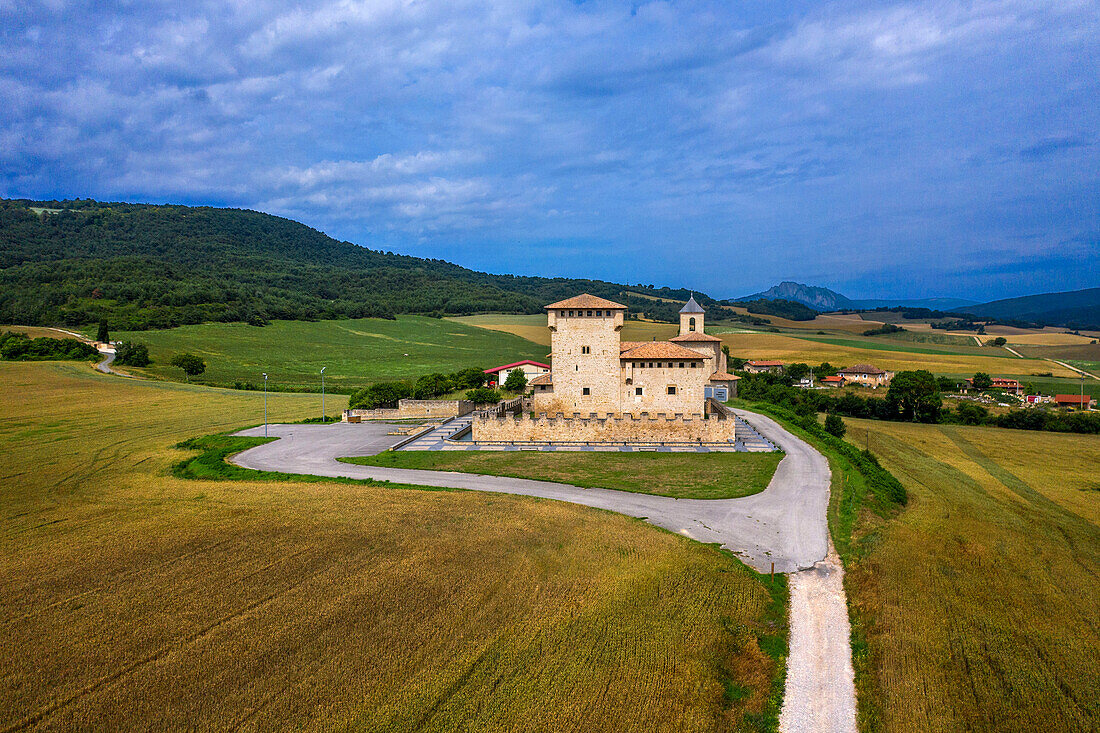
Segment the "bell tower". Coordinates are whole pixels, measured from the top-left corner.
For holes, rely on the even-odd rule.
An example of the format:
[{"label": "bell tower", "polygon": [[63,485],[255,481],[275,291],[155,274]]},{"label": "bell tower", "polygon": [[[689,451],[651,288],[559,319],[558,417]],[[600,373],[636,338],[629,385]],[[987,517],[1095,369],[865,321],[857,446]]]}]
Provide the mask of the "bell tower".
[{"label": "bell tower", "polygon": [[680,320],[680,325],[679,336],[685,336],[693,334],[702,334],[704,331],[704,309],[694,300],[693,293],[689,300],[679,312]]}]

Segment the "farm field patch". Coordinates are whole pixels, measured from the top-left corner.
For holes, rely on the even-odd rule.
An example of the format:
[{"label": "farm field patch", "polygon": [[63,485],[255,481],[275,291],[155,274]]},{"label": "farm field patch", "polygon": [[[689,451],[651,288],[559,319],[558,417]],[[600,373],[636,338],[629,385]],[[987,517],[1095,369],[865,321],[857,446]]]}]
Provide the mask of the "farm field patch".
[{"label": "farm field patch", "polygon": [[1100,500],[1095,468],[1100,462],[1100,438],[977,427],[920,425],[848,419],[850,441],[862,447],[865,442],[910,493],[910,504],[898,517],[885,523],[870,515],[859,518],[846,583],[870,655],[868,688],[861,694],[862,729],[892,731],[1095,730],[1100,721],[1100,676],[1097,586],[1100,581]]},{"label": "farm field patch", "polygon": [[[341,728],[445,730],[734,730],[766,707],[776,663],[764,651],[783,647],[782,610],[760,578],[729,556],[629,518],[557,502],[474,492],[444,492],[336,482],[187,480],[172,476],[170,466],[194,454],[171,446],[187,438],[260,422],[263,395],[175,383],[122,380],[69,364],[4,362],[0,371],[7,398],[0,412],[0,500],[4,525],[0,540],[0,610],[5,652],[0,658],[0,726],[69,729]],[[268,404],[273,421],[313,416],[318,396],[272,393]]]},{"label": "farm field patch", "polygon": [[947,353],[935,350],[931,344],[925,349],[909,346],[907,351],[884,348],[865,348],[862,341],[845,339],[843,344],[828,343],[787,334],[760,333],[756,334],[727,334],[721,335],[732,356],[750,359],[778,359],[787,363],[800,362],[815,364],[827,361],[835,365],[848,365],[867,362],[889,370],[926,369],[937,374],[960,374],[969,376],[978,371],[982,371],[1000,376],[1025,376],[1039,372],[1049,372],[1058,377],[1072,377],[1074,372],[1044,360],[1011,358],[1007,352],[1001,351],[1004,356],[994,356],[998,350],[975,349],[975,355]]},{"label": "farm field patch", "polygon": [[394,320],[364,319],[318,321],[274,321],[262,328],[239,323],[210,323],[163,330],[111,333],[113,340],[137,340],[148,344],[153,364],[145,369],[132,369],[135,373],[162,379],[183,380],[183,373],[168,363],[174,354],[193,351],[206,361],[208,370],[195,381],[231,387],[235,381],[252,383],[262,387],[262,372],[268,372],[271,386],[304,387],[320,390],[320,368],[326,367],[326,385],[335,389],[353,389],[383,379],[412,378],[434,372],[448,373],[472,366],[489,367],[529,358],[543,361],[546,351],[537,344],[511,334],[490,331],[447,320],[403,315]]},{"label": "farm field patch", "polygon": [[398,451],[371,456],[343,459],[351,464],[453,471],[560,482],[591,488],[603,488],[690,499],[718,499],[735,498],[758,493],[766,488],[782,456],[778,453],[711,453],[707,454],[558,452],[436,451]]}]

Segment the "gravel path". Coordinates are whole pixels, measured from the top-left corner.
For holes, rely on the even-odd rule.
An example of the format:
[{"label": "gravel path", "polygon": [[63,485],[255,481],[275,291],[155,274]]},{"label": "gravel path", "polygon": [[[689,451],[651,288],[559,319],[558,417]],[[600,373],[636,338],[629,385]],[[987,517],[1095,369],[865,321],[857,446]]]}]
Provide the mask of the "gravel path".
[{"label": "gravel path", "polygon": [[789,577],[790,599],[790,632],[788,665],[784,699],[779,722],[782,733],[856,733],[856,700],[850,641],[850,628],[843,581],[844,572],[840,560],[830,542],[828,556],[811,569],[793,573]]}]

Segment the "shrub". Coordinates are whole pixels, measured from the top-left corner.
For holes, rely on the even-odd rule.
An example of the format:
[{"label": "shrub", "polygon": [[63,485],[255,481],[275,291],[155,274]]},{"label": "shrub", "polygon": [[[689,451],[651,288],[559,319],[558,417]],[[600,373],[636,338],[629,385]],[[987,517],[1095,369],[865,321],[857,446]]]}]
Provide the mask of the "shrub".
[{"label": "shrub", "polygon": [[395,408],[399,400],[412,396],[412,389],[407,383],[398,381],[390,381],[373,384],[352,394],[349,400],[349,409],[364,409]]},{"label": "shrub", "polygon": [[982,390],[989,389],[993,384],[991,376],[989,374],[982,372],[978,372],[973,375],[972,384],[975,389]]},{"label": "shrub", "polygon": [[846,426],[842,418],[835,413],[829,413],[825,419],[824,428],[828,433],[838,438],[842,438],[846,432]]},{"label": "shrub", "polygon": [[45,337],[32,339],[25,334],[13,332],[0,333],[0,356],[7,360],[81,360],[96,356],[98,353],[94,347],[80,340],[71,338],[57,339]]},{"label": "shrub", "polygon": [[500,401],[501,397],[499,390],[483,387],[479,387],[469,390],[466,394],[466,399],[478,404],[496,403]]}]

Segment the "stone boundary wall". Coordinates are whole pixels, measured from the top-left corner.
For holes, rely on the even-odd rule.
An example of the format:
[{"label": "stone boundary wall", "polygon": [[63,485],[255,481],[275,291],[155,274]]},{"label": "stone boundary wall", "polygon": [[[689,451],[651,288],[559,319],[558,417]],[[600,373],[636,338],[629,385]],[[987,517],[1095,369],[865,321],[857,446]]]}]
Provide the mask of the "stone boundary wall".
[{"label": "stone boundary wall", "polygon": [[343,410],[343,422],[358,422],[362,420],[387,419],[421,419],[444,418],[466,415],[474,409],[474,403],[467,400],[426,400],[400,399],[397,408],[359,409]]},{"label": "stone boundary wall", "polygon": [[578,414],[568,417],[558,412],[555,416],[540,415],[534,417],[528,414],[496,417],[477,417],[472,424],[472,439],[476,442],[632,442],[724,443],[735,439],[735,421],[716,417],[706,418],[701,414],[667,414],[663,413],[634,415],[629,413],[582,417]]}]

